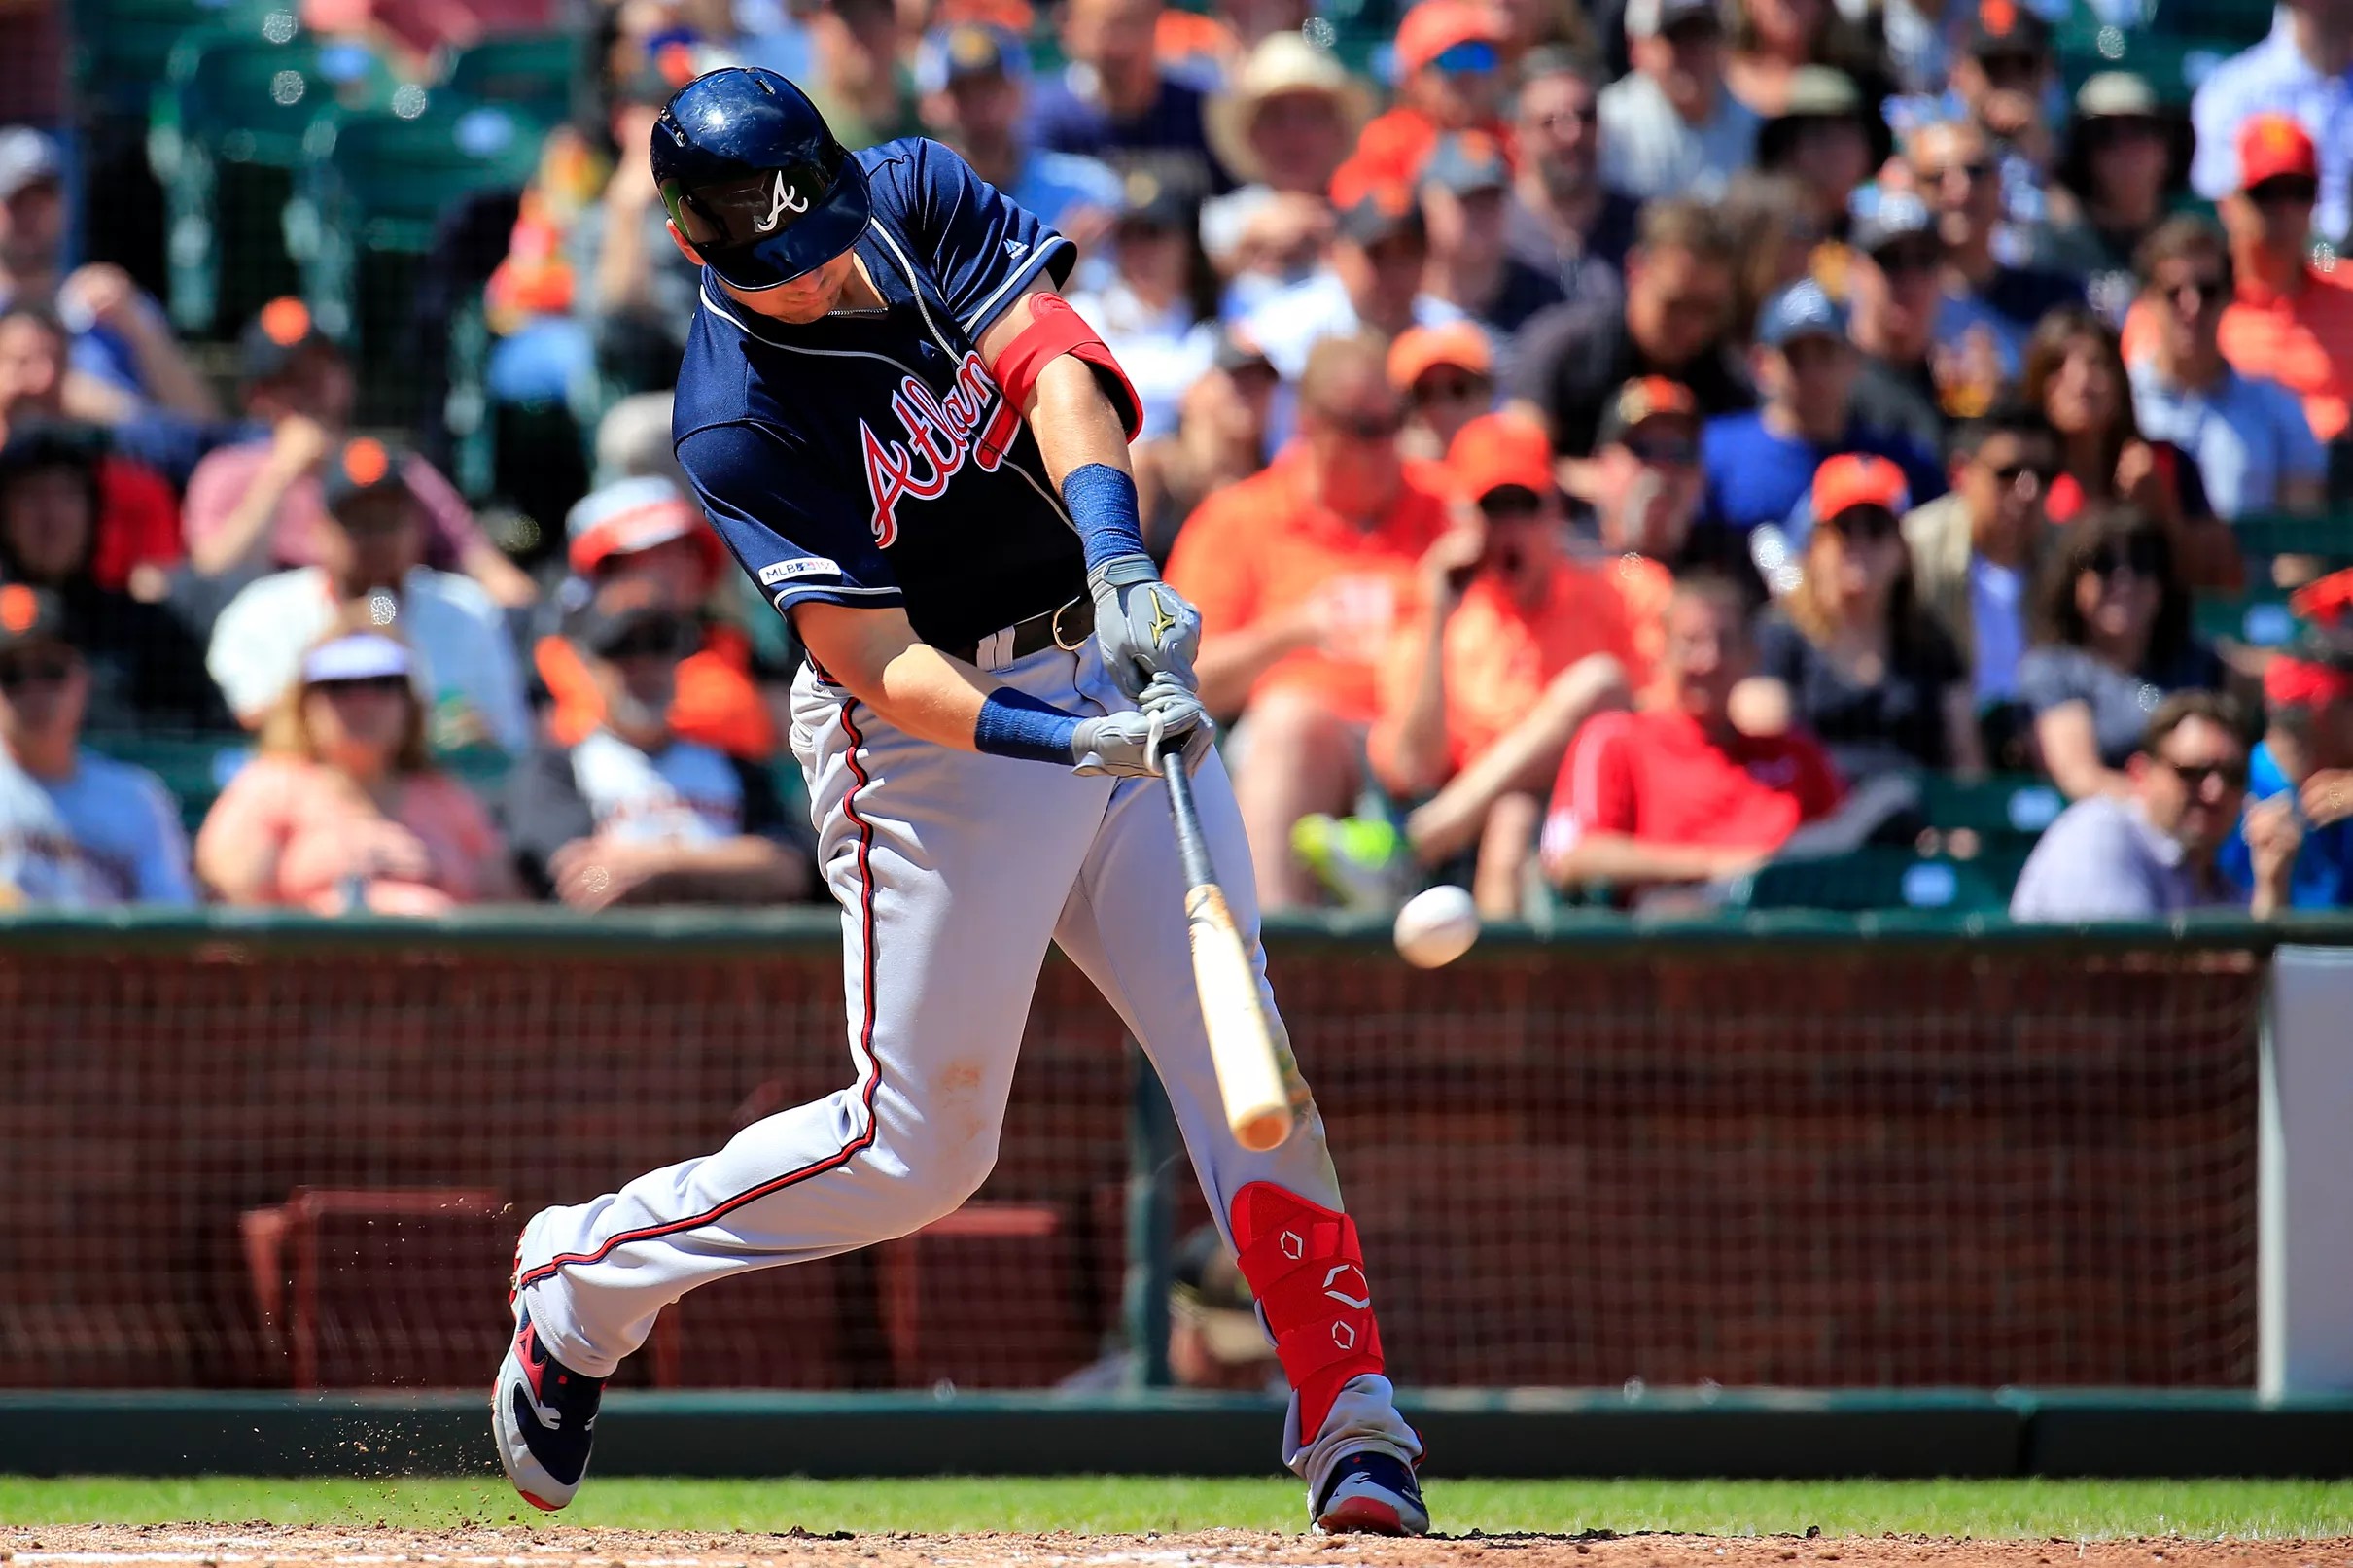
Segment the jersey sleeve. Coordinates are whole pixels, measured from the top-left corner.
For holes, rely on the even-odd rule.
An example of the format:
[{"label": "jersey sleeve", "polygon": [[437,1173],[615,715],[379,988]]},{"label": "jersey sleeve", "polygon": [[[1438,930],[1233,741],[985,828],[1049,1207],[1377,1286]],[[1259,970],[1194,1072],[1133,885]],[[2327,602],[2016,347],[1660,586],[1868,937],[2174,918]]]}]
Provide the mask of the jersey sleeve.
[{"label": "jersey sleeve", "polygon": [[1044,271],[1058,287],[1075,263],[1075,252],[1070,241],[985,181],[958,155],[935,142],[917,142],[910,178],[914,231],[936,283],[966,336],[976,338],[1020,294],[1029,281]]},{"label": "jersey sleeve", "polygon": [[[903,595],[877,543],[870,505],[849,495],[830,475],[831,463],[802,451],[766,427],[736,423],[696,430],[680,441],[677,452],[711,521],[747,575],[781,613],[809,601],[863,608],[903,606]],[[889,453],[868,450],[866,462],[888,461]]]}]

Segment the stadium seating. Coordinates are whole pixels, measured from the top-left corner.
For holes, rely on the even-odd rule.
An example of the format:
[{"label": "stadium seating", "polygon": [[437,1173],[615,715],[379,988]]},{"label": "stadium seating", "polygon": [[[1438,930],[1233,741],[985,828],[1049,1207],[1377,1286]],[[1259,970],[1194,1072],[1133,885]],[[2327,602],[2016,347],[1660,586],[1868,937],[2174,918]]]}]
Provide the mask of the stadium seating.
[{"label": "stadium seating", "polygon": [[549,124],[566,118],[573,110],[574,76],[580,62],[581,45],[570,35],[537,33],[486,38],[456,54],[443,78],[442,90],[470,102],[501,105],[520,110]]}]

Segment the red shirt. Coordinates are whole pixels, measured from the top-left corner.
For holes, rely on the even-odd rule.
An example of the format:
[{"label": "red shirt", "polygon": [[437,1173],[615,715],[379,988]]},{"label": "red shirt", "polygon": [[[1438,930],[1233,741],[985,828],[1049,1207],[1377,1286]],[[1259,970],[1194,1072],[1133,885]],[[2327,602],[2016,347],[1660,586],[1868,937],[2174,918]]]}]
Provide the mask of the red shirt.
[{"label": "red shirt", "polygon": [[1694,718],[1678,710],[1599,714],[1586,722],[1562,763],[1545,824],[1543,845],[1548,855],[1564,853],[1587,833],[1613,834],[1660,844],[1772,850],[1803,824],[1829,815],[1842,799],[1843,787],[1829,759],[1809,737],[1796,733],[1761,738],[1736,735],[1728,746],[1717,742]]},{"label": "red shirt", "polygon": [[133,568],[146,563],[166,568],[183,558],[180,506],[167,481],[154,470],[127,459],[106,455],[97,465],[100,514],[90,564],[91,574],[102,587],[123,589]]}]

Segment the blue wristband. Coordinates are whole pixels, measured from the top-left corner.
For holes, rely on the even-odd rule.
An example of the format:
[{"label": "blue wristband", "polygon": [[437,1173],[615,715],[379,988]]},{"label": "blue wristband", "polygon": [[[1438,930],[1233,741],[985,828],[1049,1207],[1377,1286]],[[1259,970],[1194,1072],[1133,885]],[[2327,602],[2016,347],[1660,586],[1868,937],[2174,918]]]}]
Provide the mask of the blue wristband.
[{"label": "blue wristband", "polygon": [[981,752],[1029,760],[1067,764],[1072,761],[1072,739],[1080,718],[1040,700],[1010,688],[999,687],[986,698],[975,722],[974,745]]},{"label": "blue wristband", "polygon": [[1139,498],[1132,476],[1105,464],[1086,464],[1067,475],[1061,493],[1083,546],[1088,571],[1097,572],[1109,562],[1125,555],[1149,558],[1141,533]]}]

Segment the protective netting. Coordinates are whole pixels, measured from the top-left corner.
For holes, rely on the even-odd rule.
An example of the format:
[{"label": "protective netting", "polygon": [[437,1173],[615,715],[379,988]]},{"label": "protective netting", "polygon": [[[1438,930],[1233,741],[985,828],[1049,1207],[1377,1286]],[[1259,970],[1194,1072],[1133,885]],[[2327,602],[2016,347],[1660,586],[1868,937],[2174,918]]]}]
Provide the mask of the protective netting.
[{"label": "protective netting", "polygon": [[[2264,972],[2255,955],[2182,946],[1786,944],[1497,946],[1438,974],[1411,973],[1375,948],[1278,945],[1275,979],[1361,1229],[1393,1374],[1404,1384],[2228,1385],[2251,1381],[2255,1351],[2256,1025]],[[571,950],[421,933],[394,947],[242,938],[93,951],[0,951],[0,1386],[474,1386],[496,1364],[512,1231],[529,1212],[715,1146],[751,1121],[848,1079],[836,953],[828,944],[724,950],[684,939]],[[860,1254],[722,1283],[677,1306],[623,1380],[690,1387],[1038,1386],[1062,1379],[1117,1342],[1131,1080],[1117,1022],[1078,976],[1056,961],[1042,979],[995,1173],[973,1208],[923,1234]]]}]

